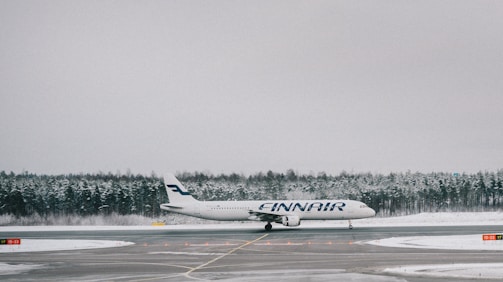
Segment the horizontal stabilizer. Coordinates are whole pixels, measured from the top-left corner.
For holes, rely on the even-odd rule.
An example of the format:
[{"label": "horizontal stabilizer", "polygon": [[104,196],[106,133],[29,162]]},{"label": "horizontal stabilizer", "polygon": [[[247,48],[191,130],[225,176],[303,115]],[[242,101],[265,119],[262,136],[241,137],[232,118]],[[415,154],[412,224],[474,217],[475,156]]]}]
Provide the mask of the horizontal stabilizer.
[{"label": "horizontal stabilizer", "polygon": [[184,208],[181,206],[173,205],[168,203],[166,204],[161,204],[161,207],[164,207],[172,209],[180,209]]}]

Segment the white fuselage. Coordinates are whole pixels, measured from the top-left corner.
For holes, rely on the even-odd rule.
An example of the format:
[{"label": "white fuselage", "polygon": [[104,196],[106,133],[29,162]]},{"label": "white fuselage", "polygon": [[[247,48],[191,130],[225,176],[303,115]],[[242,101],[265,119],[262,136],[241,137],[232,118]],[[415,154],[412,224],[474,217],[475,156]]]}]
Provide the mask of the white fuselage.
[{"label": "white fuselage", "polygon": [[241,221],[246,220],[260,220],[250,213],[250,211],[261,212],[281,216],[285,215],[292,216],[297,216],[302,220],[342,220],[366,218],[375,216],[375,211],[360,201],[346,200],[272,200],[270,201],[196,201],[188,203],[178,204],[177,207],[172,207],[168,204],[161,205],[161,209],[169,211],[201,218],[215,220]]}]

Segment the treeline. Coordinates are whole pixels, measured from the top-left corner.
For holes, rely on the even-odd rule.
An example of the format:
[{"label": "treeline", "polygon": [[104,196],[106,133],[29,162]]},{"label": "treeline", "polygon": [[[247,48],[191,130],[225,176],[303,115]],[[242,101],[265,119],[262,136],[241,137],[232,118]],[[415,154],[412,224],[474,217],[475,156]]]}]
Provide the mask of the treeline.
[{"label": "treeline", "polygon": [[54,176],[25,173],[20,174],[6,173],[3,170],[0,174],[0,214],[11,214],[17,216],[30,216],[36,214],[40,216],[58,216],[79,215],[83,216],[116,214],[125,215],[133,214],[152,217],[158,216],[161,212],[159,207],[160,203],[168,201],[162,180],[155,176],[147,177],[139,175],[132,175],[96,174],[62,175]]},{"label": "treeline", "polygon": [[[338,175],[328,175],[324,173],[305,175],[289,170],[285,173],[275,173],[271,171],[247,176],[240,174],[224,174],[216,175],[198,172],[192,173],[185,172],[177,175],[179,179],[198,200],[252,200],[275,199],[352,199],[364,202],[377,211],[378,215],[388,216],[441,211],[487,211],[500,209],[503,205],[503,169],[496,172],[480,172],[475,174],[425,173],[392,173],[387,175],[366,173],[354,174],[344,172]],[[147,176],[126,174],[126,175],[108,173],[49,176],[26,173],[17,174],[1,171],[0,176],[0,215],[29,216],[105,215],[112,214],[159,217],[162,213],[158,205],[168,201],[162,178],[155,175]]]}]

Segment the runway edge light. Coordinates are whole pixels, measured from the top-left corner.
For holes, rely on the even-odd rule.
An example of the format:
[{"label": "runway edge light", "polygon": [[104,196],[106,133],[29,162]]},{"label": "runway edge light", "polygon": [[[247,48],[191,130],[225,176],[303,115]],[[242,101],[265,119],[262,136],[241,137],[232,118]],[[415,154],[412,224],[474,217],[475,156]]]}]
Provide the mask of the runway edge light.
[{"label": "runway edge light", "polygon": [[151,225],[154,226],[164,226],[167,224],[163,221],[155,221],[154,223],[153,221]]}]

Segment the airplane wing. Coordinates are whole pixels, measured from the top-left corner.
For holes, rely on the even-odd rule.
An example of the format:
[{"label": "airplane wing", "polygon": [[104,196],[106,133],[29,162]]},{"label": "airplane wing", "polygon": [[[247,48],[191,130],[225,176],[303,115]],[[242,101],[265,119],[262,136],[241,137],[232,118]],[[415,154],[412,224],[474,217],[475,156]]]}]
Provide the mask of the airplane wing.
[{"label": "airplane wing", "polygon": [[260,221],[275,222],[281,222],[282,220],[282,216],[284,215],[270,213],[266,213],[261,211],[257,211],[251,210],[249,211],[250,217],[247,219]]}]

